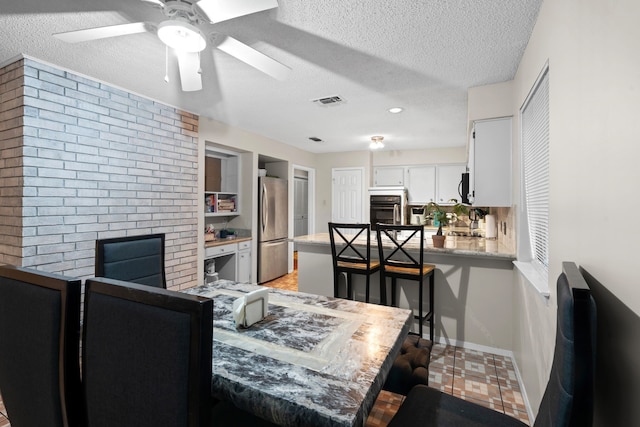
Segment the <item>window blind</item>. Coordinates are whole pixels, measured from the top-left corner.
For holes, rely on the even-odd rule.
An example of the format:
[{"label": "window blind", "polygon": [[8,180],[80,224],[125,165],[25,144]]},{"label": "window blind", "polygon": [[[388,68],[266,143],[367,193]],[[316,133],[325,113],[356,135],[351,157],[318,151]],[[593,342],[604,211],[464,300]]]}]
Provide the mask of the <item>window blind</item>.
[{"label": "window blind", "polygon": [[548,272],[549,184],[549,77],[547,68],[537,83],[533,91],[521,110],[521,128],[524,190],[528,228],[534,262],[546,272]]}]

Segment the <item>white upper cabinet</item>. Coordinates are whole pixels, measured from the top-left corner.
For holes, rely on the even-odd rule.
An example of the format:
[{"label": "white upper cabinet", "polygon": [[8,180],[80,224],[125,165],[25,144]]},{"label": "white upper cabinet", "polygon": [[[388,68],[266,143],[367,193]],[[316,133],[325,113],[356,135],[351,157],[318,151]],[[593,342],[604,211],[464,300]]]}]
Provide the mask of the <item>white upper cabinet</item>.
[{"label": "white upper cabinet", "polygon": [[374,167],[374,186],[404,186],[405,184],[404,176],[405,168],[404,166],[388,166],[383,167]]},{"label": "white upper cabinet", "polygon": [[428,165],[426,166],[412,166],[407,168],[407,182],[408,204],[426,204],[433,201],[436,201],[436,165]]},{"label": "white upper cabinet", "polygon": [[470,198],[471,204],[476,206],[499,207],[511,206],[512,184],[512,122],[511,117],[478,121],[474,122],[474,129],[469,148]]},{"label": "white upper cabinet", "polygon": [[435,202],[439,204],[454,204],[449,200],[454,199],[461,201],[461,198],[458,193],[458,186],[461,180],[462,173],[466,171],[466,166],[463,164],[438,164],[436,165],[430,165],[410,166],[406,167],[406,184],[408,192],[408,203],[412,205],[420,205]]},{"label": "white upper cabinet", "polygon": [[454,199],[460,202],[461,200],[458,190],[462,175],[466,170],[466,164],[439,164],[404,166],[383,166],[374,168],[374,186],[403,186],[407,188],[408,205],[422,205],[432,202],[446,205],[454,204],[449,200]]},{"label": "white upper cabinet", "polygon": [[462,175],[466,170],[466,166],[463,164],[452,164],[448,165],[438,165],[437,184],[437,204],[450,204],[450,199],[455,199],[459,202],[462,201],[459,192],[459,186],[461,182]]}]

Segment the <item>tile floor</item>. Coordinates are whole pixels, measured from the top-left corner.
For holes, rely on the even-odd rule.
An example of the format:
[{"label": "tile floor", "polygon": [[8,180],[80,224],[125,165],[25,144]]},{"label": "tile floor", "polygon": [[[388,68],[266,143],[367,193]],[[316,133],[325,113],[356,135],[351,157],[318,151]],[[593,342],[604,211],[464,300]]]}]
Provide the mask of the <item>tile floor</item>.
[{"label": "tile floor", "polygon": [[[432,352],[429,370],[429,385],[448,393],[507,414],[530,425],[511,358],[452,346],[435,345]],[[386,427],[405,397],[383,390],[379,395],[364,427]],[[297,291],[297,269],[292,273],[263,284],[270,287]],[[10,427],[4,406],[0,396],[0,427]]]}]

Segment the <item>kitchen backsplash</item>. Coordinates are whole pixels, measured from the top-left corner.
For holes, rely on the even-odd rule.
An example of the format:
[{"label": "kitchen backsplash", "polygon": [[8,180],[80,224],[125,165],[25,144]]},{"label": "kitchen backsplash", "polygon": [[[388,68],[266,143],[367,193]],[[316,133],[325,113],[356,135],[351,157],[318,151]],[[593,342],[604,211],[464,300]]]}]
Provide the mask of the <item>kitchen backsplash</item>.
[{"label": "kitchen backsplash", "polygon": [[498,229],[497,232],[498,239],[501,243],[515,252],[516,245],[515,234],[515,209],[508,207],[490,208],[491,214],[495,215]]}]

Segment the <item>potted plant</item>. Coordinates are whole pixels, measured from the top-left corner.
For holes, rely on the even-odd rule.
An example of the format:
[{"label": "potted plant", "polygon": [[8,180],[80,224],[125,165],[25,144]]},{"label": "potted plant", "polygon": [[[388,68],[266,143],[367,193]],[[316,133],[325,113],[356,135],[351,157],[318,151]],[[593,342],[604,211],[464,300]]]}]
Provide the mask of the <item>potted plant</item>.
[{"label": "potted plant", "polygon": [[432,216],[434,220],[434,226],[437,220],[438,225],[438,229],[435,235],[432,235],[433,247],[440,248],[444,247],[444,242],[446,237],[443,233],[442,226],[448,224],[448,219],[445,212],[440,205],[434,202],[430,202],[425,208]]},{"label": "potted plant", "polygon": [[455,226],[458,227],[465,227],[468,225],[464,221],[460,219],[463,216],[469,216],[469,208],[462,204],[457,202],[457,199],[451,199],[448,201],[455,203],[452,209],[453,213],[456,215],[456,219]]}]

